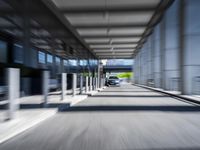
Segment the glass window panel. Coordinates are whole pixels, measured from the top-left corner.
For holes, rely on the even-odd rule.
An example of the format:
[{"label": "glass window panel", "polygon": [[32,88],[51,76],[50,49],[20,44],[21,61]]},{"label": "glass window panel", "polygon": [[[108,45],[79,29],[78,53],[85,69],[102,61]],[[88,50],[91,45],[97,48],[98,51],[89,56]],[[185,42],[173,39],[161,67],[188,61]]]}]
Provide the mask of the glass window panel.
[{"label": "glass window panel", "polygon": [[47,54],[47,62],[49,63],[53,63],[53,56],[49,54]]},{"label": "glass window panel", "polygon": [[66,60],[64,60],[64,66],[68,66],[68,61]]},{"label": "glass window panel", "polygon": [[60,64],[61,60],[59,57],[57,57],[55,58],[56,64]]},{"label": "glass window panel", "polygon": [[23,62],[23,46],[18,44],[14,44],[14,54],[13,58],[14,56],[14,61],[15,63],[19,63],[22,64]]},{"label": "glass window panel", "polygon": [[69,65],[72,66],[77,66],[77,61],[73,59],[70,59],[69,61]]},{"label": "glass window panel", "polygon": [[45,53],[40,51],[38,51],[38,62],[41,63],[45,64]]},{"label": "glass window panel", "polygon": [[7,43],[3,41],[0,41],[0,62],[5,63],[7,62]]}]

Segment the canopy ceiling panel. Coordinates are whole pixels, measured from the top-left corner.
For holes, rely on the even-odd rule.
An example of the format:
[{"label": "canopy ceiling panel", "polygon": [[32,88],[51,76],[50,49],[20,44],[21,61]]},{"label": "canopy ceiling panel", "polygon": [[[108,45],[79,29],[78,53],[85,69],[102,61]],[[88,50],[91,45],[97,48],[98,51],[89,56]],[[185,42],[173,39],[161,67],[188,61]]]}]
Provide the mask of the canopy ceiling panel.
[{"label": "canopy ceiling panel", "polygon": [[108,27],[110,23],[110,25],[117,24],[121,25],[134,24],[147,24],[153,14],[153,11],[147,12],[140,12],[131,11],[127,12],[110,12],[92,13],[80,13],[82,14],[73,13],[65,14],[65,16],[73,26],[84,25],[108,25]]},{"label": "canopy ceiling panel", "polygon": [[94,49],[94,52],[99,53],[109,52],[113,51],[118,52],[132,52],[135,50],[133,49],[112,49],[114,50],[108,49],[99,49],[101,50]]},{"label": "canopy ceiling panel", "polygon": [[151,34],[153,27],[159,20],[162,16],[165,10],[172,2],[172,0],[111,0],[43,0],[44,2],[54,6],[56,12],[62,16],[61,18],[66,20],[70,26],[70,29],[73,29],[77,34],[84,42],[97,57],[102,58],[133,58],[134,55],[142,46],[149,34]]},{"label": "canopy ceiling panel", "polygon": [[130,7],[134,8],[135,7],[143,7],[145,5],[151,7],[153,7],[158,4],[159,0],[52,0],[58,8],[71,9],[81,9],[96,8],[100,8],[104,9],[106,4],[107,9],[108,8]]}]

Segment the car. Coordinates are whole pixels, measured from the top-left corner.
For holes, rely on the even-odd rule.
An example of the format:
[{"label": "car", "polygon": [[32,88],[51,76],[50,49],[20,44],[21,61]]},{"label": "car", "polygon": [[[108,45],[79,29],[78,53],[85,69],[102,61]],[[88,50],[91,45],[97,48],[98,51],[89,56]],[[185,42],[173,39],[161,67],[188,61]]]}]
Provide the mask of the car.
[{"label": "car", "polygon": [[120,86],[120,79],[116,76],[110,76],[107,81],[107,84],[108,86],[113,85]]}]

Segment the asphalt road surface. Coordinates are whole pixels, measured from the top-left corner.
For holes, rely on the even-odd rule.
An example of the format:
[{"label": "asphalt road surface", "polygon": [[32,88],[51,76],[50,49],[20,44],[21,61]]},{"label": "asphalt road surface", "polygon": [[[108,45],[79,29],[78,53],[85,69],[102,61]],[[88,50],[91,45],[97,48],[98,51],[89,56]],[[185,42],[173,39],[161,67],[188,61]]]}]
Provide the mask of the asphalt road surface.
[{"label": "asphalt road surface", "polygon": [[15,137],[0,145],[0,150],[161,150],[159,149],[174,150],[178,149],[189,150],[191,149],[196,150],[200,149],[200,107],[173,98],[166,95],[162,95],[158,93],[145,89],[128,84],[124,84],[119,87],[110,87],[99,93],[77,104],[68,110],[58,113],[53,117]]}]

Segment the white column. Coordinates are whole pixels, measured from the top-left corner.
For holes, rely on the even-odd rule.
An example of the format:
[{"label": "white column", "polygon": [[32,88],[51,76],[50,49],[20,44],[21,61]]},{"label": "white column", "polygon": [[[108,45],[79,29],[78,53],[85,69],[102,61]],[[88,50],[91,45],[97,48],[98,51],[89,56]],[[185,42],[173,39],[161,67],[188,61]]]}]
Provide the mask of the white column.
[{"label": "white column", "polygon": [[92,77],[90,77],[90,89],[88,90],[92,91]]},{"label": "white column", "polygon": [[88,82],[89,84],[88,76],[86,76],[85,89],[86,94],[88,91],[88,84],[89,86]]},{"label": "white column", "polygon": [[62,89],[61,100],[64,100],[65,98],[67,85],[67,77],[66,79],[67,75],[66,73],[62,73]]},{"label": "white column", "polygon": [[100,82],[101,78],[100,75],[101,77],[101,65],[99,60],[98,64],[97,77],[97,89],[100,88],[101,84],[100,86],[101,82],[101,80]]},{"label": "white column", "polygon": [[44,102],[44,106],[46,106],[48,101],[48,97],[49,87],[49,71],[43,71],[43,90]]},{"label": "white column", "polygon": [[99,88],[102,88],[102,78],[100,76],[99,83]]},{"label": "white column", "polygon": [[152,35],[152,38],[154,39],[152,39],[154,43],[153,55],[154,73],[153,71],[154,77],[154,87],[157,88],[161,88],[161,54],[160,39],[160,24],[159,24],[155,27],[154,32]]},{"label": "white column", "polygon": [[163,56],[165,61],[163,70],[164,70],[164,77],[163,81],[164,83],[162,88],[165,90],[179,91],[180,75],[180,70],[179,66],[180,66],[179,62],[180,62],[179,56],[181,56],[180,51],[180,45],[179,40],[180,28],[181,26],[179,21],[180,16],[179,14],[180,10],[179,9],[180,1],[177,1],[173,3],[173,6],[169,8],[166,12],[165,17],[163,18],[165,25],[163,29],[164,31],[164,35],[165,39]]},{"label": "white column", "polygon": [[75,73],[73,73],[73,86],[72,84],[73,92],[73,96],[77,95],[76,94],[77,82],[77,74]]},{"label": "white column", "polygon": [[93,78],[93,82],[92,87],[94,91],[96,90],[95,87],[96,83],[94,82],[96,81],[94,76]]},{"label": "white column", "polygon": [[8,87],[8,106],[7,119],[11,119],[15,118],[16,113],[15,113],[19,108],[19,101],[18,99],[20,95],[20,70],[15,68],[8,68],[7,71]]},{"label": "white column", "polygon": [[98,77],[96,77],[96,87],[95,85],[96,90],[99,88]]},{"label": "white column", "polygon": [[105,78],[102,78],[102,89],[105,85]]},{"label": "white column", "polygon": [[[182,91],[182,94],[187,95],[200,95],[200,49],[199,51],[200,43],[200,36],[199,27],[195,25],[200,24],[200,20],[195,18],[198,18],[198,14],[200,6],[200,1],[198,0],[188,0],[186,1],[179,1],[182,3],[181,6],[185,5],[184,8],[180,8],[185,10],[185,12],[180,15],[186,14],[187,15],[181,17],[182,19],[180,25],[182,29],[180,30],[183,30],[181,34],[181,53],[179,53],[181,61],[181,75],[183,79],[181,87]],[[182,24],[184,21],[186,25],[182,26]]]},{"label": "white column", "polygon": [[80,94],[84,93],[83,92],[83,75],[80,75]]}]

